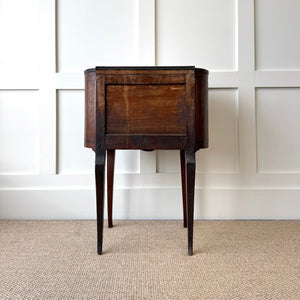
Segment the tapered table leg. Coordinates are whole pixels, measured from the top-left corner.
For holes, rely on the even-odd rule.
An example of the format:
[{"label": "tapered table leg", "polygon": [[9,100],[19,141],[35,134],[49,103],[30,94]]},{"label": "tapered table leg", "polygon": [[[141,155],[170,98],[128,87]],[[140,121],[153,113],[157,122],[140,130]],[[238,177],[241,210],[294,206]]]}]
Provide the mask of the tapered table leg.
[{"label": "tapered table leg", "polygon": [[115,152],[115,150],[110,149],[108,150],[107,151],[107,201],[108,207],[107,205],[108,213],[108,227],[111,228],[113,227],[112,215],[113,207],[113,192],[114,172]]},{"label": "tapered table leg", "polygon": [[186,169],[185,162],[185,150],[180,150],[180,156],[181,174],[182,192],[183,211],[183,224],[186,229],[187,226],[187,220],[186,201],[186,178],[185,167]]},{"label": "tapered table leg", "polygon": [[193,255],[193,232],[194,210],[194,199],[195,177],[195,152],[192,152],[186,151],[186,184],[187,190],[186,188],[187,198],[187,216],[188,238],[188,253],[189,255]]},{"label": "tapered table leg", "polygon": [[105,160],[106,154],[105,150],[102,150],[97,153],[96,152],[95,169],[96,193],[96,200],[97,222],[97,246],[98,254],[100,255],[102,254],[103,236],[103,229],[104,207],[104,192],[105,170]]}]

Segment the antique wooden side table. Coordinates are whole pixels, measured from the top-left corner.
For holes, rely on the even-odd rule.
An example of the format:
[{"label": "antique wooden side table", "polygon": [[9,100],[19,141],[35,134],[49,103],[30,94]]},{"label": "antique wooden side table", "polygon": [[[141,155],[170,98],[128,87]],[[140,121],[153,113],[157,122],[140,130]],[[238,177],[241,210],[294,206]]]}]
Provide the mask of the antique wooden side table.
[{"label": "antique wooden side table", "polygon": [[184,227],[188,227],[188,254],[193,255],[194,188],[195,184],[195,152],[200,149],[208,147],[208,71],[204,69],[189,67],[97,67],[85,71],[85,146],[93,149],[96,155],[95,162],[95,167],[97,214],[97,238],[98,254],[102,254],[103,232],[105,161],[107,151],[107,181],[108,219],[109,227],[112,227],[112,203],[115,149],[140,149],[144,150],[163,149],[180,149],[182,188]]}]

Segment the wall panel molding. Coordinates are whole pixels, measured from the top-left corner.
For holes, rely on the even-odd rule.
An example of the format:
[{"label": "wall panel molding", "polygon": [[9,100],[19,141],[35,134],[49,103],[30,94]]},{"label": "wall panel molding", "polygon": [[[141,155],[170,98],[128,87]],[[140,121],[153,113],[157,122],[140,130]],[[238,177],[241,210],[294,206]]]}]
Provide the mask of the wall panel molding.
[{"label": "wall panel molding", "polygon": [[39,161],[40,174],[56,174],[56,92],[54,80],[54,75],[56,71],[56,1],[50,0],[39,0],[39,18],[40,22],[39,26],[40,30],[39,43],[40,47],[39,48],[39,77],[40,99],[40,122],[39,126],[40,130],[40,163]]}]

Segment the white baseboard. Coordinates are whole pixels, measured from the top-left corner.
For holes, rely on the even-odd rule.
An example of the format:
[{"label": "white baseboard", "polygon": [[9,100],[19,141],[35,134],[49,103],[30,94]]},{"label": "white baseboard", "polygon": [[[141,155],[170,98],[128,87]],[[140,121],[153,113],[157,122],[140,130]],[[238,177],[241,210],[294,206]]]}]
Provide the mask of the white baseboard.
[{"label": "white baseboard", "polygon": [[[223,188],[221,189],[196,189],[195,198],[195,219],[300,219],[300,189],[237,189]],[[95,193],[94,189],[1,189],[0,194],[0,219],[96,219]],[[182,204],[180,188],[123,188],[114,190],[114,219],[182,219]]]}]

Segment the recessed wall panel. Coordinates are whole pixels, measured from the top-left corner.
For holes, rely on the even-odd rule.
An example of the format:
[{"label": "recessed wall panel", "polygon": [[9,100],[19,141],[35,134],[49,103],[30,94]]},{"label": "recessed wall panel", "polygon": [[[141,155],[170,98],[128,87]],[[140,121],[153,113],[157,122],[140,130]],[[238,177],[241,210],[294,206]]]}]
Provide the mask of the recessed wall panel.
[{"label": "recessed wall panel", "polygon": [[8,90],[2,91],[0,93],[0,174],[34,174],[38,172],[38,160],[39,162],[38,149],[39,121],[38,115],[39,109],[38,91],[30,91],[18,90],[19,91]]},{"label": "recessed wall panel", "polygon": [[238,136],[238,91],[235,89],[209,89],[209,148],[199,150],[196,155],[197,161],[197,171],[207,173],[234,173],[239,171]]},{"label": "recessed wall panel", "polygon": [[235,50],[236,46],[236,0],[208,0],[156,0],[156,45],[157,61],[158,65],[194,65],[212,70],[236,70]]},{"label": "recessed wall panel", "polygon": [[58,72],[82,72],[84,69],[103,65],[134,65],[138,63],[138,0],[114,0],[110,1],[104,0],[87,0],[83,1],[61,0],[57,0],[57,36]]},{"label": "recessed wall panel", "polygon": [[180,151],[178,150],[157,150],[157,155],[156,153],[157,161],[157,172],[160,173],[167,173],[180,172]]},{"label": "recessed wall panel", "polygon": [[256,0],[255,3],[256,39],[256,69],[261,70],[300,70],[300,20],[299,16],[300,10],[300,0]]},{"label": "recessed wall panel", "polygon": [[39,26],[38,27],[39,18],[38,20],[39,0],[0,0],[0,35],[1,39],[0,54],[0,74],[14,73],[18,68],[19,72],[26,70],[26,75],[33,74],[37,74],[38,70],[38,48]]},{"label": "recessed wall panel", "polygon": [[[58,93],[58,161],[58,173],[69,174],[94,173],[95,155],[92,149],[84,147],[84,91],[80,90],[60,90]],[[139,171],[139,164],[138,160],[139,156],[137,151],[117,151],[115,160],[115,173],[135,173]]]},{"label": "recessed wall panel", "polygon": [[115,157],[115,173],[138,173],[140,168],[139,159],[140,159],[139,150],[116,150]]},{"label": "recessed wall panel", "polygon": [[[233,173],[238,171],[238,104],[237,89],[209,89],[209,149],[200,149],[196,155],[196,166],[198,172],[211,173]],[[179,151],[157,151],[157,164],[158,172],[164,173],[169,172],[180,172],[180,160]]]},{"label": "recessed wall panel", "polygon": [[299,136],[300,128],[300,88],[257,88],[256,93],[257,125],[257,144],[258,166],[258,171],[264,173],[287,173],[300,172],[300,140]]},{"label": "recessed wall panel", "polygon": [[58,153],[58,160],[57,165],[58,169],[58,173],[92,173],[94,169],[94,152],[90,149],[84,147],[84,91],[66,90],[60,90],[58,93],[58,114],[57,119],[58,147],[57,145]]}]

